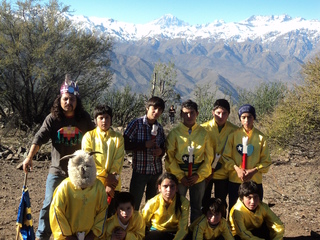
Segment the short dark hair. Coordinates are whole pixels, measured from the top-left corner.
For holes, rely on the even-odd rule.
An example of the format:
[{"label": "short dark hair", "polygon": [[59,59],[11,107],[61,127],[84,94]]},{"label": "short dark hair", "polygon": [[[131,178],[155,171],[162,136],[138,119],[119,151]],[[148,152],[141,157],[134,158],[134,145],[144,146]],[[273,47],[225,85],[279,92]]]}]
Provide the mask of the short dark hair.
[{"label": "short dark hair", "polygon": [[210,198],[209,200],[205,202],[202,209],[202,213],[206,215],[209,210],[212,214],[220,212],[221,214],[221,216],[225,216],[226,208],[225,204],[224,204],[220,198]]},{"label": "short dark hair", "polygon": [[115,197],[115,209],[117,209],[118,208],[120,204],[128,203],[129,202],[132,206],[134,209],[135,203],[134,197],[131,193],[127,192],[119,192]]},{"label": "short dark hair", "polygon": [[190,109],[194,109],[197,113],[198,111],[198,107],[197,103],[192,101],[192,99],[191,101],[190,99],[182,103],[181,108],[181,113],[183,108]]},{"label": "short dark hair", "polygon": [[94,119],[95,119],[100,115],[107,114],[111,117],[111,121],[113,116],[111,107],[110,107],[107,105],[97,105],[94,110],[93,115],[94,115]]},{"label": "short dark hair", "polygon": [[251,180],[250,181],[242,183],[239,188],[238,193],[240,200],[243,200],[243,198],[249,196],[251,194],[258,194],[258,195],[261,201],[262,197],[262,193],[260,188],[259,188],[257,183]]},{"label": "short dark hair", "polygon": [[165,109],[165,103],[163,99],[159,97],[155,96],[153,97],[152,97],[148,100],[146,104],[146,108],[150,108],[148,107],[152,106],[156,108],[160,108],[162,111],[162,113]]},{"label": "short dark hair", "polygon": [[214,104],[214,108],[213,109],[214,111],[219,108],[223,108],[230,113],[230,106],[229,102],[225,99],[217,99]]}]

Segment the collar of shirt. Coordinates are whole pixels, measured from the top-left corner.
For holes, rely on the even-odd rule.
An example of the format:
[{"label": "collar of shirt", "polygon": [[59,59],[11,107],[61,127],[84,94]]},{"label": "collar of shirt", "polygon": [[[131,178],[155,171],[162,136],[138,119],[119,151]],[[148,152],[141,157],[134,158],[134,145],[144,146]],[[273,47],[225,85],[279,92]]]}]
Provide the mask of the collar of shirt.
[{"label": "collar of shirt", "polygon": [[[143,118],[143,124],[148,125],[149,127],[152,127],[152,125],[150,126],[150,125],[147,120],[147,115],[144,115]],[[153,123],[156,124],[158,126],[159,126],[159,122],[158,124],[157,120]]]},{"label": "collar of shirt", "polygon": [[106,131],[102,131],[98,126],[97,128],[97,133],[102,136],[104,137],[108,137],[110,134],[110,128]]}]

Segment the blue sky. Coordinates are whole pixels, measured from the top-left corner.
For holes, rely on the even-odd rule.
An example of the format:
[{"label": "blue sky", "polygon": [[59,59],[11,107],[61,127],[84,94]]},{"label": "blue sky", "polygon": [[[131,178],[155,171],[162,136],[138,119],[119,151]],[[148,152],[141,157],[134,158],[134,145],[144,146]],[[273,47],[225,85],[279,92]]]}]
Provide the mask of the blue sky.
[{"label": "blue sky", "polygon": [[71,6],[70,10],[75,10],[74,15],[94,16],[99,17],[112,18],[119,21],[133,23],[137,24],[142,23],[146,23],[161,17],[165,14],[171,14],[184,21],[192,25],[197,24],[210,23],[216,20],[223,20],[226,22],[236,22],[244,20],[253,15],[278,15],[287,14],[294,18],[297,17],[302,17],[306,19],[320,19],[320,0],[90,0],[62,0],[63,4]]}]

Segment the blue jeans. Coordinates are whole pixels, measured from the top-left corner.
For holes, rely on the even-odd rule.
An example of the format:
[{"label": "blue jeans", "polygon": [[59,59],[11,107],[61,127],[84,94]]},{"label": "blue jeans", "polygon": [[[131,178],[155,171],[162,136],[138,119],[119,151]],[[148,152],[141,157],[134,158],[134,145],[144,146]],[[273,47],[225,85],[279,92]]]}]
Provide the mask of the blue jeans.
[{"label": "blue jeans", "polygon": [[46,182],[46,188],[45,197],[41,211],[40,211],[38,228],[36,233],[36,237],[42,240],[42,239],[49,240],[50,237],[52,233],[51,230],[49,220],[49,212],[50,206],[55,188],[66,178],[64,177],[51,174],[48,174]]},{"label": "blue jeans", "polygon": [[132,176],[130,184],[130,193],[134,195],[135,201],[135,210],[139,211],[140,206],[144,191],[146,185],[146,198],[145,202],[154,197],[157,193],[157,180],[161,174],[160,173],[155,175],[149,174],[142,174],[134,172],[132,172]]},{"label": "blue jeans", "polygon": [[189,189],[190,203],[191,210],[191,214],[190,219],[191,223],[196,219],[202,215],[201,207],[202,205],[202,199],[204,195],[205,189],[205,180],[204,180],[201,182],[197,183],[190,187],[189,188],[183,185],[180,182],[178,186],[179,192],[182,196],[186,196],[187,190]]}]

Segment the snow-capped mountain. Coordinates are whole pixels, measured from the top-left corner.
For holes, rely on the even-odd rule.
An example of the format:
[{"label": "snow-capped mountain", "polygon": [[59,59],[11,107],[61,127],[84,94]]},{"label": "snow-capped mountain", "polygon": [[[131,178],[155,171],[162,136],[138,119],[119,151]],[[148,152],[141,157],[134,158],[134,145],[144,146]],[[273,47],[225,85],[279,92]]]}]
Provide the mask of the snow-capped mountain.
[{"label": "snow-capped mountain", "polygon": [[154,64],[159,61],[165,62],[174,61],[178,73],[176,89],[183,98],[192,94],[195,85],[211,84],[213,90],[217,87],[222,94],[232,94],[236,100],[238,89],[243,87],[252,88],[262,82],[281,81],[291,83],[300,81],[301,65],[320,51],[320,20],[307,20],[303,18],[292,18],[287,15],[273,16],[252,16],[242,21],[227,23],[222,20],[218,20],[211,23],[196,25],[191,25],[171,15],[167,14],[160,18],[145,24],[136,24],[120,22],[109,18],[100,18],[68,15],[67,17],[85,31],[97,34],[106,34],[114,38],[114,55],[111,66],[114,71],[114,85],[120,88],[128,84],[137,92],[146,92],[150,86]]},{"label": "snow-capped mountain", "polygon": [[86,17],[69,15],[70,19],[81,24],[82,28],[93,31],[93,29],[103,34],[108,34],[119,40],[132,41],[136,41],[148,37],[164,37],[168,39],[183,38],[190,40],[211,39],[216,41],[222,39],[228,42],[234,40],[241,42],[248,40],[253,40],[260,38],[264,41],[272,41],[277,37],[298,29],[302,32],[311,33],[313,38],[320,38],[320,20],[308,20],[301,18],[292,19],[289,15],[271,16],[252,16],[247,19],[240,22],[236,22],[226,23],[221,20],[206,24],[196,25],[191,25],[179,19],[172,15],[168,14],[160,18],[145,24],[136,24],[120,22],[109,18]]}]

